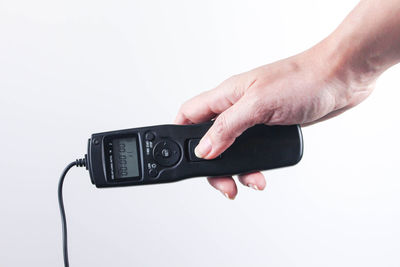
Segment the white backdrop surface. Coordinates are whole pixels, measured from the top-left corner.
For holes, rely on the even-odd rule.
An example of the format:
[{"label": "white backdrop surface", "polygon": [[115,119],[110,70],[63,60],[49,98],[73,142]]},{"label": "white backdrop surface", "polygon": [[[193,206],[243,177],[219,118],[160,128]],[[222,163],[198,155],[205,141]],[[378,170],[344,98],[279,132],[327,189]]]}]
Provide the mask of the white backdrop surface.
[{"label": "white backdrop surface", "polygon": [[[176,1],[107,1],[82,0],[56,1],[0,0],[0,171],[0,266],[62,266],[61,230],[56,191],[59,175],[67,163],[85,154],[88,136],[95,132],[172,122],[181,103],[188,98],[213,87],[229,76],[298,53],[316,43],[332,31],[358,1],[293,1],[230,0]],[[140,266],[272,266],[400,266],[400,232],[399,128],[400,67],[395,67],[381,77],[372,96],[359,106],[339,117],[304,129],[305,153],[302,162],[294,167],[265,172],[268,186],[264,193],[241,187],[235,201],[226,200],[202,178],[164,185],[101,190],[94,188],[85,169],[73,169],[67,176],[64,193],[69,231],[70,266],[113,266],[117,267]]]}]

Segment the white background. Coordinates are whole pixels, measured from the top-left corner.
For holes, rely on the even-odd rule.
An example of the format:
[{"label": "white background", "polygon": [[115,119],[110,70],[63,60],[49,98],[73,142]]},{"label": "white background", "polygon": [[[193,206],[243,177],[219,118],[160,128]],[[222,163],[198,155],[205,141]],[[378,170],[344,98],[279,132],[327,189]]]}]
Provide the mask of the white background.
[{"label": "white background", "polygon": [[[172,122],[181,103],[192,96],[215,86],[229,76],[294,54],[308,48],[329,34],[355,5],[358,1],[294,1],[231,0],[175,1],[97,1],[92,0],[46,1],[0,0],[0,171],[0,266],[62,266],[61,229],[56,193],[59,175],[66,164],[86,153],[87,140],[91,133]],[[399,67],[395,67],[381,77],[372,96],[359,106],[335,119],[304,129],[305,153],[302,162],[294,167],[265,172],[268,185],[263,193],[240,187],[236,201],[226,200],[201,177],[174,184],[113,189],[97,189],[91,183],[87,172],[82,168],[73,169],[66,178],[65,198],[69,232],[70,266],[113,266],[117,267],[144,266],[400,266],[400,234],[399,125]]]}]

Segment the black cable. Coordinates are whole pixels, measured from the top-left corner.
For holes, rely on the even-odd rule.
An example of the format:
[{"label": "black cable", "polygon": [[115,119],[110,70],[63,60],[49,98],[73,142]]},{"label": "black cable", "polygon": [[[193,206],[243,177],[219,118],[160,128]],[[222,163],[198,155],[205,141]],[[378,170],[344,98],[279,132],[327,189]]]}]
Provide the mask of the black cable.
[{"label": "black cable", "polygon": [[62,173],[59,181],[58,188],[58,197],[59,207],[61,215],[62,225],[62,235],[63,249],[64,265],[65,267],[69,267],[68,252],[67,231],[67,225],[64,206],[63,197],[63,192],[62,192],[64,180],[67,173],[72,167],[76,166],[81,167],[85,167],[86,165],[86,159],[79,159],[75,161],[67,165],[67,166]]}]

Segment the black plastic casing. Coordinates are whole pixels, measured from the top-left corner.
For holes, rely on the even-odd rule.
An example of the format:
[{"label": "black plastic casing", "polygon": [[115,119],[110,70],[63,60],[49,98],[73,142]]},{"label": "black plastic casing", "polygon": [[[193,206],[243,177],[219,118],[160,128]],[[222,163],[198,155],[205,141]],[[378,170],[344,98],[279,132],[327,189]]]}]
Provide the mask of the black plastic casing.
[{"label": "black plastic casing", "polygon": [[[88,167],[92,183],[99,187],[109,187],[151,184],[173,182],[192,177],[207,176],[218,176],[233,175],[294,165],[301,160],[303,152],[303,142],[301,130],[298,125],[286,126],[275,126],[257,125],[250,128],[240,135],[232,145],[216,159],[210,160],[202,160],[195,157],[194,152],[194,147],[211,126],[212,122],[200,124],[190,125],[162,125],[93,134],[89,140],[88,151]],[[109,146],[114,138],[128,137],[136,135],[139,155],[139,177],[116,179],[112,172],[112,156]],[[160,152],[162,148],[167,148],[169,157],[164,159]]]}]

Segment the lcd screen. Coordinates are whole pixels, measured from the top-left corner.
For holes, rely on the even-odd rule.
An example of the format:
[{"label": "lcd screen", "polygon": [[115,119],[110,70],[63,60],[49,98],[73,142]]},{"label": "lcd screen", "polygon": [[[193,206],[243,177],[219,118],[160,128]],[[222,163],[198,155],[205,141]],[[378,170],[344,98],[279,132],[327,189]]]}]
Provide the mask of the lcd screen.
[{"label": "lcd screen", "polygon": [[121,179],[137,177],[139,176],[139,158],[137,146],[137,137],[129,137],[127,138],[121,138],[112,140],[113,148],[114,171],[114,175],[116,179]]}]

